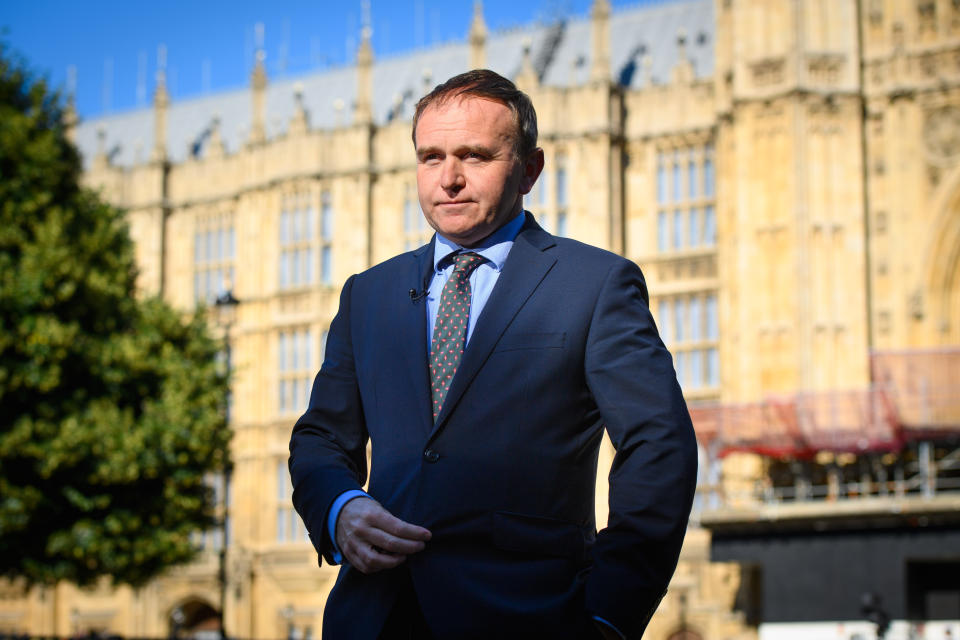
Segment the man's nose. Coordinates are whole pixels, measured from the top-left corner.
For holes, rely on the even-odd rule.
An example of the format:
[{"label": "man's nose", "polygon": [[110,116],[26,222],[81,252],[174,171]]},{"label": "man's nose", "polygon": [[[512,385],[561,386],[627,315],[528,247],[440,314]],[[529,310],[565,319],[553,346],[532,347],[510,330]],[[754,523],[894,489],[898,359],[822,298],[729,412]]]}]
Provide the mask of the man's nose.
[{"label": "man's nose", "polygon": [[451,191],[458,191],[465,186],[465,178],[463,174],[461,162],[458,158],[452,158],[448,157],[444,162],[441,177],[441,187],[446,190]]}]

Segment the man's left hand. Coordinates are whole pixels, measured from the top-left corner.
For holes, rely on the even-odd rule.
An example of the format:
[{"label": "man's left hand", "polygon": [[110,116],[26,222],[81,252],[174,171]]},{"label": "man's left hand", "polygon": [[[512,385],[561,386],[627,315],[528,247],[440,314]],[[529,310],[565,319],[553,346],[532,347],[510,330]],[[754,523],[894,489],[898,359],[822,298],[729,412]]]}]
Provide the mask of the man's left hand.
[{"label": "man's left hand", "polygon": [[400,565],[409,554],[421,551],[432,535],[427,529],[399,520],[372,498],[360,497],[348,501],[343,507],[336,522],[336,542],[348,562],[363,573],[369,574]]}]

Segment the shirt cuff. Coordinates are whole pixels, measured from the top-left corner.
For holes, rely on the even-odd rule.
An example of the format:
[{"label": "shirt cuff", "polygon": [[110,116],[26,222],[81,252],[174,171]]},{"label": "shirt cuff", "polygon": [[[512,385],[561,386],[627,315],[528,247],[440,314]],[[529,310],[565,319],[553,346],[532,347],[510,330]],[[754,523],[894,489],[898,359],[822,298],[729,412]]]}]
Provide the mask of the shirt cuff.
[{"label": "shirt cuff", "polygon": [[332,548],[331,555],[335,564],[340,564],[343,560],[341,552],[337,545],[336,538],[336,526],[338,518],[342,509],[346,503],[355,498],[362,497],[370,497],[367,493],[361,490],[349,490],[340,494],[333,502],[328,512],[327,523],[327,527]]},{"label": "shirt cuff", "polygon": [[592,616],[593,620],[600,623],[604,625],[610,629],[618,635],[621,639],[626,640],[626,636],[615,626],[611,623],[604,619],[598,616]]}]

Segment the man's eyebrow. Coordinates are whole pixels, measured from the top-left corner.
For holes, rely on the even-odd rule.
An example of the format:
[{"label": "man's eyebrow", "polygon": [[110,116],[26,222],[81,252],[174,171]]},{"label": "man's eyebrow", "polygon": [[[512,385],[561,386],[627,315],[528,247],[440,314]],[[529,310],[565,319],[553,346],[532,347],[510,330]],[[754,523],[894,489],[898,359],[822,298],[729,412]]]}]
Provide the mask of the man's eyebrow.
[{"label": "man's eyebrow", "polygon": [[417,157],[420,158],[433,153],[440,151],[438,147],[434,146],[424,146],[422,147],[417,147],[415,151]]},{"label": "man's eyebrow", "polygon": [[[478,143],[474,144],[470,143],[463,143],[454,148],[451,152],[455,155],[459,155],[468,152],[477,152],[486,156],[493,156],[497,154],[497,149],[483,144]],[[437,146],[425,146],[416,149],[416,153],[417,157],[423,157],[435,153],[446,153]]]},{"label": "man's eyebrow", "polygon": [[492,156],[496,154],[496,149],[482,144],[463,144],[458,147],[456,151],[460,153],[468,151],[478,152],[486,156]]}]

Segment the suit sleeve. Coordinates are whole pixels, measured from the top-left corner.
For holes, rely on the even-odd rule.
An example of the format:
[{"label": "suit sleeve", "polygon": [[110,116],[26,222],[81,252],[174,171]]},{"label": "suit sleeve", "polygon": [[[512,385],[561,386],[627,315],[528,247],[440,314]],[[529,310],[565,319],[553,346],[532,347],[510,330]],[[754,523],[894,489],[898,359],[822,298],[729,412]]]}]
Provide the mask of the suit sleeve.
[{"label": "suit sleeve", "polygon": [[677,563],[690,512],[696,481],[697,453],[693,428],[673,368],[672,359],[659,337],[648,307],[646,286],[639,268],[629,261],[618,261],[610,270],[600,291],[589,331],[585,359],[585,370],[588,383],[616,451],[609,477],[609,525],[599,533],[593,550],[593,566],[586,585],[586,606],[589,612],[612,624],[629,638],[639,638],[664,594]]},{"label": "suit sleeve", "polygon": [[367,435],[355,368],[351,334],[350,305],[353,280],[352,276],[344,285],[340,300],[340,308],[329,329],[324,362],[314,382],[307,411],[295,424],[290,443],[289,467],[293,489],[293,504],[303,520],[318,553],[330,564],[334,564],[334,547],[326,526],[327,513],[334,500],[345,491],[361,489],[367,475],[366,456]]}]

